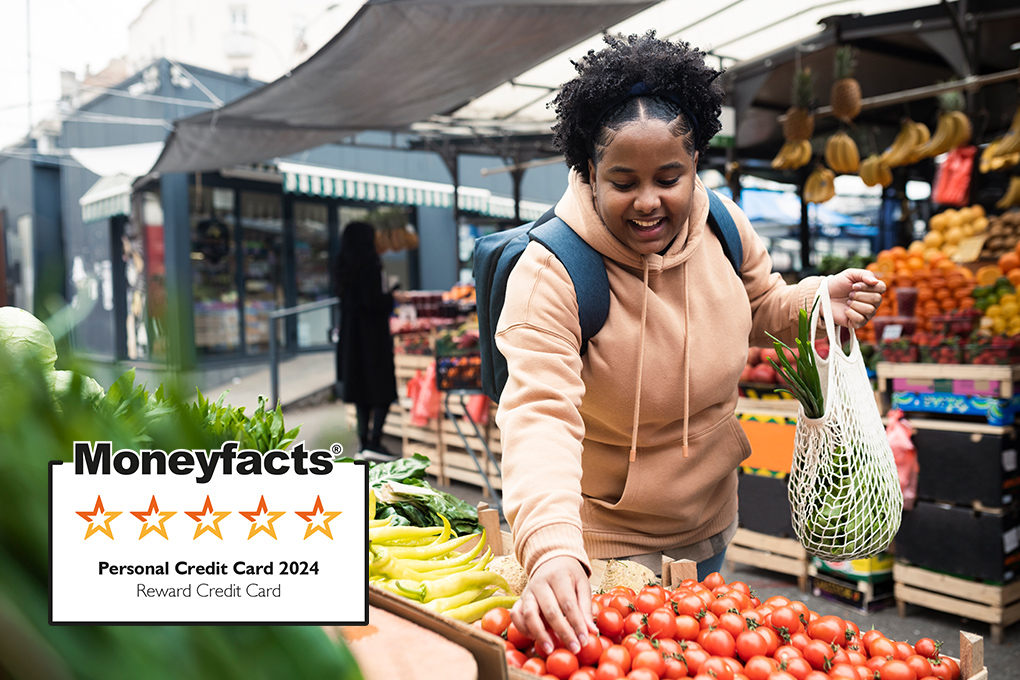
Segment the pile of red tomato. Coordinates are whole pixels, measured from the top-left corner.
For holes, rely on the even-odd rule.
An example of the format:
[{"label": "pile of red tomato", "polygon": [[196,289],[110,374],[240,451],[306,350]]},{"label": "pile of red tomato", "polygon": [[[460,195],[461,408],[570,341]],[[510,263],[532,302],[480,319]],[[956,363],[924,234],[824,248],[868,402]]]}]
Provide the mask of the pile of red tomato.
[{"label": "pile of red tomato", "polygon": [[832,615],[820,616],[802,602],[775,595],[761,602],[742,581],[727,582],[716,572],[703,581],[685,580],[674,591],[649,584],[638,591],[622,586],[593,597],[599,636],[590,636],[586,645],[575,654],[559,645],[546,656],[512,624],[508,610],[492,609],[475,625],[505,639],[507,664],[544,678],[560,680],[656,680],[691,677],[695,680],[925,680],[959,680],[960,670],[957,661],[939,655],[939,644],[925,637],[912,644],[891,640],[878,630],[861,631],[854,622]]}]

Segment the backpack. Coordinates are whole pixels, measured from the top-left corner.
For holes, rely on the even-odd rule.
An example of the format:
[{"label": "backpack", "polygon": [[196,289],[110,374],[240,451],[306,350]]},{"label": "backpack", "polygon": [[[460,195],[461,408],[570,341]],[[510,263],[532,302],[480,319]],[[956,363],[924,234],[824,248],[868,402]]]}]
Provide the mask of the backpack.
[{"label": "backpack", "polygon": [[[600,330],[608,314],[610,297],[608,278],[602,256],[555,214],[553,207],[537,220],[511,229],[478,238],[475,243],[473,276],[475,280],[481,359],[481,379],[483,392],[497,403],[508,376],[507,363],[497,348],[494,337],[498,320],[503,306],[509,275],[524,250],[531,241],[537,241],[551,251],[566,268],[576,291],[582,337],[581,356],[586,352],[588,340]],[[739,278],[743,254],[739,233],[733,220],[718,194],[706,187],[710,203],[708,223],[719,238],[725,253]]]}]

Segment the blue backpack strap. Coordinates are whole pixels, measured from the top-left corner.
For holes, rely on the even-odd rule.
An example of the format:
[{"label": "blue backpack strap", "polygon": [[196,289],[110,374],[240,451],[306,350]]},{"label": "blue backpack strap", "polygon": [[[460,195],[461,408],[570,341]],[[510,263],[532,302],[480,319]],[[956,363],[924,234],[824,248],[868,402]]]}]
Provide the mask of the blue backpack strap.
[{"label": "blue backpack strap", "polygon": [[586,352],[589,339],[599,331],[607,318],[609,310],[610,293],[608,277],[602,256],[557,216],[533,228],[529,233],[531,239],[540,243],[554,254],[565,267],[573,283],[578,304],[582,341],[580,350],[582,355]]},{"label": "blue backpack strap", "polygon": [[739,232],[731,215],[719,195],[707,186],[706,191],[710,202],[709,225],[714,229],[720,240],[725,254],[733,267],[738,277],[741,277],[741,269],[743,258],[742,245]]}]

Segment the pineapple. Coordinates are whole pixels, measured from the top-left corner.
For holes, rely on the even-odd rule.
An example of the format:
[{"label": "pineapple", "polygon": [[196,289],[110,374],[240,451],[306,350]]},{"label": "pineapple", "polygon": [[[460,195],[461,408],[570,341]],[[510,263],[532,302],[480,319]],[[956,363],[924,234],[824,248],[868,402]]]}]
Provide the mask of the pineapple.
[{"label": "pineapple", "polygon": [[853,78],[854,70],[856,65],[851,46],[847,45],[837,48],[835,62],[835,81],[832,86],[830,96],[833,115],[847,123],[859,114],[861,106],[861,90],[858,81]]},{"label": "pineapple", "polygon": [[814,78],[809,67],[797,72],[794,78],[794,84],[792,96],[792,105],[786,112],[782,125],[784,138],[788,141],[810,140],[814,131],[814,117],[811,111],[813,96]]}]

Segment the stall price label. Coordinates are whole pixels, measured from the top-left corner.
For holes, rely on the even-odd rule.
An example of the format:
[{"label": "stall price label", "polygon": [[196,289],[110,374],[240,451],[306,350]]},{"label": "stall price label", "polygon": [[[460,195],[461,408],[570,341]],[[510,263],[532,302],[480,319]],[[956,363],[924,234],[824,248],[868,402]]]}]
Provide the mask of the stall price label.
[{"label": "stall price label", "polygon": [[306,450],[301,442],[288,451],[243,450],[233,441],[214,451],[114,450],[109,442],[75,442],[72,463],[50,463],[50,624],[316,624],[355,625],[367,623],[368,474],[366,462],[333,462],[343,449],[336,443],[328,450]]}]

